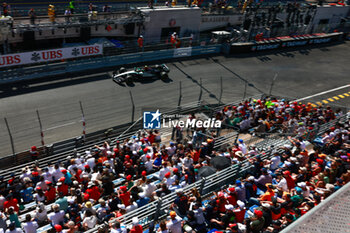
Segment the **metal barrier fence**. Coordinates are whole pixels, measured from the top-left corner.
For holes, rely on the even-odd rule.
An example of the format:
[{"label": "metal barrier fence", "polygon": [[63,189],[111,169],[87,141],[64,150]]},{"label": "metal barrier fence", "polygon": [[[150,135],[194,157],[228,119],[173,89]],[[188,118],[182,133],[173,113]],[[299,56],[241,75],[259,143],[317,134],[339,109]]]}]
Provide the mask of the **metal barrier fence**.
[{"label": "metal barrier fence", "polygon": [[[139,129],[142,129],[142,121],[139,120],[136,124],[130,123],[114,127],[96,132],[86,136],[85,143],[82,140],[78,145],[75,138],[70,139],[50,145],[50,148],[46,148],[48,153],[43,153],[37,163],[40,167],[45,166],[50,162],[65,161],[67,158],[75,153],[79,153],[84,154],[86,149],[91,149],[94,145],[102,143],[107,140],[114,141],[119,140],[121,141],[139,133]],[[0,164],[6,166],[11,165],[12,167],[4,170],[0,172],[0,175],[5,177],[5,179],[9,177],[11,173],[20,174],[22,168],[36,163],[34,162],[27,162],[31,160],[29,151],[18,153],[18,157],[8,156],[0,159]],[[201,112],[206,104],[204,101],[191,102],[193,103],[184,104],[176,108],[170,109],[162,113],[167,115],[176,114],[186,114],[198,112]],[[12,165],[21,160],[22,164],[15,166]],[[228,137],[226,137],[226,141],[229,141]],[[222,139],[222,143],[224,143],[225,139]],[[108,130],[109,134],[105,134]],[[39,148],[42,150],[45,148]]]},{"label": "metal barrier fence", "polygon": [[[221,45],[210,45],[206,46],[200,46],[184,48],[174,49],[136,53],[114,56],[97,57],[80,60],[76,60],[54,64],[48,64],[40,66],[23,68],[10,68],[0,72],[0,85],[3,84],[17,82],[21,81],[53,76],[62,75],[69,73],[80,72],[86,72],[90,70],[95,70],[114,67],[129,64],[161,60],[172,59],[181,56],[195,56],[213,54],[219,53],[221,50]],[[180,51],[185,52],[185,55],[180,55]]]}]

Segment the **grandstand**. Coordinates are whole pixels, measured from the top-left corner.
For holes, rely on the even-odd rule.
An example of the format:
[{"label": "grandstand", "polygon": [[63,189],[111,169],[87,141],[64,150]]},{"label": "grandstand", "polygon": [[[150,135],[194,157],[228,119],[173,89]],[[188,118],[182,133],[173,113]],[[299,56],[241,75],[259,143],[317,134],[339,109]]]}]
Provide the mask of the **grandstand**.
[{"label": "grandstand", "polygon": [[[222,121],[225,127],[219,131],[212,129],[202,131],[195,129],[181,131],[182,136],[173,133],[171,129],[162,129],[158,132],[163,136],[156,140],[158,135],[138,129],[138,121],[117,131],[106,141],[97,142],[95,147],[91,146],[96,137],[87,138],[85,145],[78,145],[73,154],[72,147],[46,158],[2,171],[2,192],[3,208],[6,213],[19,209],[18,216],[18,225],[26,226],[26,215],[37,216],[39,208],[37,204],[39,200],[37,186],[45,191],[49,185],[45,178],[55,177],[52,181],[62,192],[62,184],[70,188],[65,197],[58,198],[57,193],[52,200],[47,190],[44,195],[45,208],[49,219],[54,219],[59,210],[52,213],[53,202],[59,203],[65,215],[63,228],[69,229],[72,221],[82,230],[89,232],[106,232],[115,227],[116,220],[120,221],[123,228],[134,228],[142,224],[145,233],[159,227],[159,223],[169,215],[171,209],[179,216],[184,217],[184,212],[173,205],[179,195],[188,198],[184,207],[189,208],[191,202],[197,202],[190,198],[194,189],[198,190],[199,208],[206,207],[206,211],[215,203],[212,199],[227,204],[219,207],[217,215],[204,215],[206,219],[206,231],[244,229],[253,230],[256,224],[250,223],[263,218],[265,222],[260,230],[265,229],[271,232],[280,225],[285,229],[296,218],[303,214],[349,181],[347,149],[349,115],[334,112],[331,108],[313,107],[282,99],[263,97],[255,97],[245,101],[232,103],[227,105],[211,106],[200,102],[188,104],[165,113],[193,114],[197,119],[213,116]],[[231,208],[245,210],[244,222],[237,219],[222,224],[220,214]],[[280,205],[262,198],[266,195],[265,177],[269,176]],[[251,197],[260,197],[260,200],[245,197],[238,191],[251,182],[257,187]],[[57,224],[50,225],[48,221],[42,221],[36,232],[58,231]],[[200,176],[201,170],[208,165],[218,168],[218,172]],[[213,162],[220,157],[228,157],[230,162],[223,167]],[[184,219],[187,225],[200,232],[197,222]],[[290,172],[294,178],[289,178],[285,188],[281,175]],[[245,142],[248,135],[255,135],[249,144],[255,147],[246,148]],[[297,173],[298,169],[309,171],[311,176],[302,177]],[[265,216],[277,209],[280,213],[274,212],[274,222]],[[328,178],[323,181],[307,180],[313,176]],[[328,170],[339,169],[335,176],[326,175]],[[72,193],[77,191],[82,194],[81,198],[76,199]],[[81,216],[78,220],[70,212],[80,212]],[[277,156],[281,159],[277,166],[272,166]],[[249,127],[241,116],[249,116]],[[11,201],[8,192],[17,199],[18,203]],[[297,202],[301,194],[305,194],[305,200]],[[305,140],[320,145],[315,148]],[[97,223],[92,226],[87,223],[92,219]],[[11,221],[16,218],[16,214],[9,214]],[[92,217],[88,217],[90,210],[94,213]],[[337,144],[339,137],[345,140]],[[290,202],[287,192],[292,197]],[[171,134],[173,140],[169,144]]]}]

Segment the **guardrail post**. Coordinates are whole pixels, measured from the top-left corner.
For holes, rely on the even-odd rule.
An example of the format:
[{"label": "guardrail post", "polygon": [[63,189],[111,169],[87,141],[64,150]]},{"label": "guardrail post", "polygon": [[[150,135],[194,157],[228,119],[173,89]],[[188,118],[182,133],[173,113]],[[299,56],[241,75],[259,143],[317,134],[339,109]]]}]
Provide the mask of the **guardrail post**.
[{"label": "guardrail post", "polygon": [[202,95],[202,78],[200,78],[200,92],[198,101],[201,101]]},{"label": "guardrail post", "polygon": [[219,101],[219,105],[222,104],[222,100],[221,102],[223,90],[223,86],[222,75],[220,78],[220,90]]},{"label": "guardrail post", "polygon": [[134,121],[135,107],[133,98],[132,93],[133,92],[129,91],[130,96],[132,105],[132,109],[131,122],[135,122]]},{"label": "guardrail post", "polygon": [[36,110],[38,120],[40,129],[41,143],[43,150],[44,153],[46,153],[46,151],[44,139],[44,135],[42,125],[40,116],[38,110]]},{"label": "guardrail post", "polygon": [[162,198],[159,198],[157,202],[157,207],[154,218],[154,221],[157,221],[159,217],[161,208],[162,206]]},{"label": "guardrail post", "polygon": [[82,103],[80,100],[79,102],[82,115],[83,129],[83,138],[85,144],[86,134],[86,125],[84,112],[83,108]]},{"label": "guardrail post", "polygon": [[206,181],[206,179],[204,176],[201,181],[200,188],[199,193],[200,191],[200,195],[203,195],[203,192]]},{"label": "guardrail post", "polygon": [[14,146],[13,138],[9,127],[8,122],[6,118],[6,117],[4,118],[7,129],[9,134],[11,146],[14,160],[16,163],[17,158],[16,160],[16,156]]}]

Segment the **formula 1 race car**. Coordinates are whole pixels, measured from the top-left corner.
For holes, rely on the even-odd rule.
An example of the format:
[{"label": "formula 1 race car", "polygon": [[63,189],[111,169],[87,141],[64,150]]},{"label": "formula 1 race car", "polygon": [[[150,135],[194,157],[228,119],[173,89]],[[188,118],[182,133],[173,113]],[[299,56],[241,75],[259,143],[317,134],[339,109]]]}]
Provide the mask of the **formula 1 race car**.
[{"label": "formula 1 race car", "polygon": [[112,76],[113,81],[119,84],[125,83],[130,84],[136,81],[140,81],[152,79],[156,78],[157,79],[161,79],[163,80],[168,78],[169,68],[164,64],[160,64],[162,65],[146,66],[140,67],[136,67],[135,66],[133,70],[128,71],[123,67],[118,70],[114,71],[111,76]]}]

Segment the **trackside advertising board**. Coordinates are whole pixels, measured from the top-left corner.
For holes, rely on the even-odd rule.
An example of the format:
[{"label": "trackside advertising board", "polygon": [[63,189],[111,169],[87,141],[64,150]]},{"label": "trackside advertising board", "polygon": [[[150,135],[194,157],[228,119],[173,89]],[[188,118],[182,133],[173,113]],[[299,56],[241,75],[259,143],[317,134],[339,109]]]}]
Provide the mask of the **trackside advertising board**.
[{"label": "trackside advertising board", "polygon": [[0,68],[18,65],[23,65],[37,63],[54,61],[58,60],[75,58],[91,56],[99,55],[103,54],[103,45],[91,45],[89,46],[85,46],[73,47],[57,49],[37,51],[21,53],[2,55],[0,57]]}]

